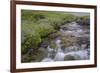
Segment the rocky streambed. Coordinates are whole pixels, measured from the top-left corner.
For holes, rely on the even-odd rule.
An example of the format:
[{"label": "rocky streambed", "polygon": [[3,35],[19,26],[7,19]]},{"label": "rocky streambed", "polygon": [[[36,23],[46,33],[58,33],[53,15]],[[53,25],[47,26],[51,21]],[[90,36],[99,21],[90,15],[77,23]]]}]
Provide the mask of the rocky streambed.
[{"label": "rocky streambed", "polygon": [[[75,22],[71,22],[73,23],[66,24],[60,27],[60,31],[59,29],[58,34],[59,32],[58,37],[56,33],[56,39],[55,37],[51,37],[55,39],[52,40],[54,41],[56,46],[54,47],[56,48],[51,48],[50,45],[48,45],[47,50],[48,54],[47,57],[42,60],[42,62],[58,61],[62,61],[75,60],[86,60],[90,58],[90,51],[89,53],[90,49],[90,33],[89,26],[79,25],[79,24]],[[52,53],[52,52],[56,52],[53,54]],[[52,54],[53,55],[53,59],[52,56]],[[52,35],[54,36],[53,33]]]}]

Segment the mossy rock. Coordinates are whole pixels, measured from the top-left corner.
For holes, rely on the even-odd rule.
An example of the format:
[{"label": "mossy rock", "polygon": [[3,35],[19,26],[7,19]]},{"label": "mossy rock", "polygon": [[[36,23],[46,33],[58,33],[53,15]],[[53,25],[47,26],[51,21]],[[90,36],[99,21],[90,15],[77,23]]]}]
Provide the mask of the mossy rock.
[{"label": "mossy rock", "polygon": [[38,48],[37,50],[33,50],[35,51],[31,54],[27,53],[28,54],[22,54],[21,61],[26,63],[27,62],[39,62],[44,58],[47,56],[47,51],[43,48]]},{"label": "mossy rock", "polygon": [[25,54],[21,56],[21,62],[24,63],[30,62],[31,60],[28,54]]},{"label": "mossy rock", "polygon": [[50,43],[50,39],[46,38],[47,39],[42,39],[42,42],[40,44],[41,47],[46,48],[47,48]]},{"label": "mossy rock", "polygon": [[63,36],[65,37],[61,37],[61,42],[62,48],[65,48],[71,46],[79,41],[78,40],[76,37],[68,36]]},{"label": "mossy rock", "polygon": [[54,41],[51,41],[50,44],[50,48],[55,49],[56,47],[56,45]]},{"label": "mossy rock", "polygon": [[53,33],[49,35],[50,40],[51,39],[54,39],[61,36],[61,33],[59,32],[55,32],[57,33]]},{"label": "mossy rock", "polygon": [[68,55],[67,55],[64,57],[64,61],[75,60],[74,56]]},{"label": "mossy rock", "polygon": [[42,59],[46,57],[47,53],[47,51],[43,48],[39,48],[36,53],[32,55],[31,59],[35,59],[31,61],[37,62],[40,62]]}]

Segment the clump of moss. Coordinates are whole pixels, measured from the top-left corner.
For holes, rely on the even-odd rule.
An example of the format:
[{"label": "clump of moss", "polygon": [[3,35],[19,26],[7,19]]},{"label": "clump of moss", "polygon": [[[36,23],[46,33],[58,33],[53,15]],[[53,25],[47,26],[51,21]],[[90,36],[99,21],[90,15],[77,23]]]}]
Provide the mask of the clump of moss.
[{"label": "clump of moss", "polygon": [[54,41],[51,41],[50,43],[50,47],[53,49],[57,48],[56,47],[56,45]]}]

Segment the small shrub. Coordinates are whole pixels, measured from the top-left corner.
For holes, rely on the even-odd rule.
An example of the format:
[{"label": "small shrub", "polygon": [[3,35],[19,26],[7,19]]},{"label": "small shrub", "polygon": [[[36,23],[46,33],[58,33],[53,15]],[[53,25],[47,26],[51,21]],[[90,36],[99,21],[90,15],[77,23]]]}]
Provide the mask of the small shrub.
[{"label": "small shrub", "polygon": [[51,33],[55,32],[55,30],[51,25],[45,24],[38,24],[40,25],[36,25],[34,28],[34,30],[41,36],[39,37],[44,37]]},{"label": "small shrub", "polygon": [[26,53],[27,52],[29,48],[37,48],[39,44],[41,41],[40,35],[38,34],[33,35],[27,34],[25,37],[24,41],[22,43],[22,47],[21,45],[22,49],[22,53]]}]

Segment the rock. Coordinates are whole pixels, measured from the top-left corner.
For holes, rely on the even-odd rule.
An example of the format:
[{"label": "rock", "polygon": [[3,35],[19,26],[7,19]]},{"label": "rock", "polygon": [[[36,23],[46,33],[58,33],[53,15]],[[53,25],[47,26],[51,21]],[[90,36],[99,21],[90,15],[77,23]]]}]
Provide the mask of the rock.
[{"label": "rock", "polygon": [[66,55],[70,55],[74,57],[76,61],[77,60],[88,60],[90,56],[88,53],[88,50],[78,50],[80,51],[75,51],[67,53]]},{"label": "rock", "polygon": [[90,19],[85,19],[87,20],[77,20],[76,22],[80,25],[90,25]]},{"label": "rock", "polygon": [[21,56],[21,61],[22,63],[26,63],[31,61],[29,55],[27,54],[25,54]]},{"label": "rock", "polygon": [[30,56],[33,52],[34,50],[35,49],[32,48],[28,49],[28,54],[30,54]]},{"label": "rock", "polygon": [[75,60],[74,56],[69,55],[65,55],[64,60],[64,61]]},{"label": "rock", "polygon": [[87,48],[87,44],[82,44],[81,47],[81,49],[86,49]]},{"label": "rock", "polygon": [[90,42],[90,38],[86,37],[78,37],[78,43],[81,44],[89,44]]},{"label": "rock", "polygon": [[74,45],[73,44],[78,42],[78,39],[76,37],[70,36],[64,36],[66,37],[61,37],[61,44],[63,49],[67,47]]},{"label": "rock", "polygon": [[46,57],[47,53],[45,49],[46,48],[39,47],[41,48],[39,48],[28,57],[30,58],[31,62],[40,62],[42,59]]},{"label": "rock", "polygon": [[50,48],[55,49],[56,47],[55,41],[50,41]]},{"label": "rock", "polygon": [[50,43],[49,39],[43,39],[40,46],[44,48],[47,48]]},{"label": "rock", "polygon": [[76,51],[80,50],[80,47],[77,45],[73,46],[75,45],[71,46],[70,46],[64,49],[65,54],[66,53],[74,51]]},{"label": "rock", "polygon": [[60,32],[55,32],[57,33],[53,33],[49,35],[50,40],[51,39],[54,39],[62,35],[61,34]]}]

